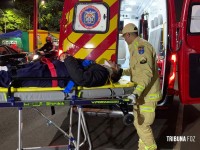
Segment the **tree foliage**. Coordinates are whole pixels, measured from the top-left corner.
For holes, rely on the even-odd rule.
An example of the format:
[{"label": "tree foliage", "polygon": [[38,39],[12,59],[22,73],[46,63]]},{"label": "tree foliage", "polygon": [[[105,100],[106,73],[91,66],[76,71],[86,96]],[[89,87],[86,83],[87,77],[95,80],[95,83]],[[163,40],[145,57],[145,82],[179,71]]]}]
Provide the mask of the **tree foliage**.
[{"label": "tree foliage", "polygon": [[39,11],[39,23],[41,28],[43,28],[53,31],[59,31],[60,21],[62,13],[63,5],[64,1],[53,0],[49,0],[48,2],[43,5],[40,4]]},{"label": "tree foliage", "polygon": [[6,27],[6,30],[7,32],[19,29],[22,30],[28,30],[29,28],[29,18],[28,18],[24,15],[25,14],[19,11],[20,10],[12,9],[8,9],[3,11],[4,13],[5,14],[1,14],[0,23],[0,31],[4,32]]},{"label": "tree foliage", "polygon": [[[6,21],[6,31],[10,31],[18,29],[23,30],[33,29],[33,15],[34,9],[33,11],[34,5],[34,0],[15,0],[14,7],[15,8],[5,9],[3,10],[3,14],[0,10],[0,31],[4,32],[5,23]],[[41,4],[41,0],[38,0],[39,4],[39,20],[38,27],[42,29],[45,29],[51,31],[59,31],[60,23],[61,16],[64,2],[64,0],[45,0],[45,4],[43,5]]]}]

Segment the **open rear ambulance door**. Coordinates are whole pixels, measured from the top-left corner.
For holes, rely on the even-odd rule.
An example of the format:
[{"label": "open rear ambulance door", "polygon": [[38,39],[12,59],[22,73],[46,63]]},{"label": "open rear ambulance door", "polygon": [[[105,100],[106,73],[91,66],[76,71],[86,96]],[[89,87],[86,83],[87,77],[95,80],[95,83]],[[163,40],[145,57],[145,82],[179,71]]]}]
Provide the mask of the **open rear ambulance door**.
[{"label": "open rear ambulance door", "polygon": [[184,0],[183,3],[182,11],[182,15],[178,26],[179,34],[179,38],[175,40],[177,40],[177,47],[179,48],[177,52],[178,60],[178,79],[179,93],[180,99],[183,104],[195,104],[200,103],[200,0]]},{"label": "open rear ambulance door", "polygon": [[[162,38],[166,41],[167,45],[166,43],[165,61],[164,59],[165,64],[163,68],[162,66],[163,72],[162,81],[163,99],[157,103],[161,106],[164,106],[171,105],[172,102],[175,94],[174,86],[175,82],[176,75],[177,55],[176,56],[177,50],[177,46],[176,42],[177,36],[176,37],[177,29],[177,23],[176,18],[177,18],[175,14],[176,10],[176,6],[175,4],[176,0],[166,0],[167,7],[166,10],[167,15],[166,13],[167,18],[166,23],[167,28],[164,29],[168,31],[166,31],[162,34],[166,35],[167,33],[167,37]],[[163,45],[165,46],[164,42]]]}]

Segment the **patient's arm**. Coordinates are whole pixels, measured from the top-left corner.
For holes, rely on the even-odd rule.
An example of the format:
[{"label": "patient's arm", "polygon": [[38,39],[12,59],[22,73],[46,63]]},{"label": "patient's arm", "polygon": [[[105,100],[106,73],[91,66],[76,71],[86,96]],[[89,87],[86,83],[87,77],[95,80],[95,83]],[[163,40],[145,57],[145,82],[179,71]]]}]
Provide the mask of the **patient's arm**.
[{"label": "patient's arm", "polygon": [[80,60],[81,59],[77,59],[71,56],[68,56],[64,61],[66,67],[68,71],[69,75],[71,78],[77,85],[90,87],[93,86],[100,86],[105,84],[108,78],[108,72],[105,68],[100,65],[96,64],[92,64],[91,66],[86,69],[81,65]]}]

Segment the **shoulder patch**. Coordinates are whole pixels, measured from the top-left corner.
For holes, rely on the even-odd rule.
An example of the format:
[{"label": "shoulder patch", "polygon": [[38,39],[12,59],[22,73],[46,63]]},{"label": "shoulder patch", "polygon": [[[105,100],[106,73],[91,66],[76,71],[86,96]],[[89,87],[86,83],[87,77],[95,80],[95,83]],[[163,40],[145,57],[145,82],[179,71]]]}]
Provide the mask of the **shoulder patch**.
[{"label": "shoulder patch", "polygon": [[140,46],[139,48],[138,46],[138,52],[140,55],[144,54],[144,46]]}]

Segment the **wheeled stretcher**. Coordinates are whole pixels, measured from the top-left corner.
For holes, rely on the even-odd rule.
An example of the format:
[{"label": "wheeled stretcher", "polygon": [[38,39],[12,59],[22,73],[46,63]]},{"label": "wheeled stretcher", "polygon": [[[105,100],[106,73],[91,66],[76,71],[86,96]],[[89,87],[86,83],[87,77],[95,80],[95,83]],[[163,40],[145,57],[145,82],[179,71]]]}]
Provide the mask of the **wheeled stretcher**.
[{"label": "wheeled stretcher", "polygon": [[[99,87],[85,88],[87,87],[74,87],[70,93],[65,93],[63,88],[55,87],[44,88],[42,87],[17,88],[12,87],[6,88],[0,88],[0,107],[18,107],[18,125],[19,123],[18,130],[18,150],[22,150],[22,136],[21,138],[22,132],[22,113],[23,107],[28,107],[32,108],[38,112],[42,116],[51,124],[64,134],[65,137],[68,137],[69,142],[65,149],[73,149],[77,150],[87,141],[89,145],[89,150],[91,150],[92,146],[89,135],[85,120],[84,114],[81,106],[88,105],[115,105],[122,106],[121,109],[126,116],[128,113],[127,105],[129,104],[129,100],[126,99],[127,95],[131,94],[134,88],[134,84],[130,82],[124,80],[120,80],[120,82],[114,84],[106,85]],[[50,107],[57,106],[70,106],[70,118],[69,133],[67,133],[59,127],[52,121],[48,118],[41,112],[35,108],[40,106],[46,106]],[[72,133],[72,127],[73,107],[77,107],[78,113],[78,121],[77,136],[75,139]],[[81,128],[84,135],[84,139],[82,143],[80,142]],[[127,121],[131,122],[133,117],[127,117]]]}]

